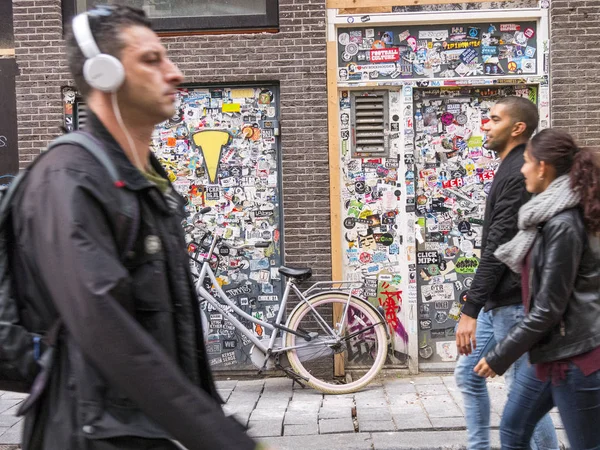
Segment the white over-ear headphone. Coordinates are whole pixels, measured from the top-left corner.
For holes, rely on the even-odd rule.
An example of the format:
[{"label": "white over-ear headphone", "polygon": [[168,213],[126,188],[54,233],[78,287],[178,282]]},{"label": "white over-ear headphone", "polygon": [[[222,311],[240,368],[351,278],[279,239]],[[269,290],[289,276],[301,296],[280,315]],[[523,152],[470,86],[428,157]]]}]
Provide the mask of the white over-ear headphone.
[{"label": "white over-ear headphone", "polygon": [[83,74],[86,81],[92,88],[105,92],[116,92],[123,83],[125,76],[124,68],[121,62],[114,56],[102,53],[99,49],[92,34],[87,13],[81,13],[73,18],[72,25],[73,33],[78,45],[86,59],[83,69]]}]

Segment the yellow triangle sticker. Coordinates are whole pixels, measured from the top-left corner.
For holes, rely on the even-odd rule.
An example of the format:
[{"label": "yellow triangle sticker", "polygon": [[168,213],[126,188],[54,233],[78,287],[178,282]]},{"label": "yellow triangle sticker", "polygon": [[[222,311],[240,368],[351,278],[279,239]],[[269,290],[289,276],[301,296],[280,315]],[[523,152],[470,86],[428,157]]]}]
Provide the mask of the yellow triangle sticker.
[{"label": "yellow triangle sticker", "polygon": [[191,136],[195,145],[200,151],[203,157],[206,170],[209,177],[209,182],[213,185],[216,181],[216,175],[217,175],[223,148],[231,143],[231,136],[227,131],[219,130],[204,130],[195,133]]}]

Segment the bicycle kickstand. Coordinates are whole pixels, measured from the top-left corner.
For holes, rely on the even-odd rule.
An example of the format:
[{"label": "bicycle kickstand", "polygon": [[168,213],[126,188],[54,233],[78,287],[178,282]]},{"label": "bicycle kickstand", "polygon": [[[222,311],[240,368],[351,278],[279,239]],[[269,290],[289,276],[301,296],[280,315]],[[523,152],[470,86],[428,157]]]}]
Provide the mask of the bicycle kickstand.
[{"label": "bicycle kickstand", "polygon": [[292,379],[293,382],[292,387],[293,388],[295,383],[298,383],[303,390],[306,386],[304,383],[308,381],[308,378],[302,376],[298,374],[290,368],[284,367],[280,364],[279,359],[279,354],[276,354],[275,359],[275,367],[278,369],[283,371],[288,377]]}]

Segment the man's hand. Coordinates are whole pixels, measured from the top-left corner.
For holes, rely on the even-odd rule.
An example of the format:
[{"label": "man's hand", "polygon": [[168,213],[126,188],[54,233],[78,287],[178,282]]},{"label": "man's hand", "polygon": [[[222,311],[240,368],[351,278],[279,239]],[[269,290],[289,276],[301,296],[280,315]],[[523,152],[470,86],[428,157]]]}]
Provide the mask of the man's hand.
[{"label": "man's hand", "polygon": [[497,375],[494,371],[488,364],[485,358],[482,358],[475,367],[474,370],[478,375],[485,378],[489,377],[493,378]]},{"label": "man's hand", "polygon": [[456,343],[459,354],[464,355],[469,355],[473,349],[476,349],[476,335],[477,319],[471,317],[462,313],[456,333]]}]

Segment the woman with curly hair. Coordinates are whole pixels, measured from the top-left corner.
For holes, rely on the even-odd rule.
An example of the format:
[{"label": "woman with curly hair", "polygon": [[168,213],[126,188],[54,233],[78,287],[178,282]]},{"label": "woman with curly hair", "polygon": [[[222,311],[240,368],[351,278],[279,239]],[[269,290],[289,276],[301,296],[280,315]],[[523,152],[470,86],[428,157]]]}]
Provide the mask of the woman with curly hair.
[{"label": "woman with curly hair", "polygon": [[519,231],[513,240],[499,247],[494,255],[522,277],[523,301],[528,314],[474,369],[480,376],[489,377],[504,373],[511,364],[527,351],[532,365],[513,381],[514,385],[503,414],[500,430],[502,449],[527,449],[536,423],[553,407],[557,406],[572,449],[600,449],[600,154],[592,149],[579,147],[568,133],[557,129],[547,129],[534,136],[527,147],[522,172],[526,180],[526,189],[535,196],[519,210]]}]

